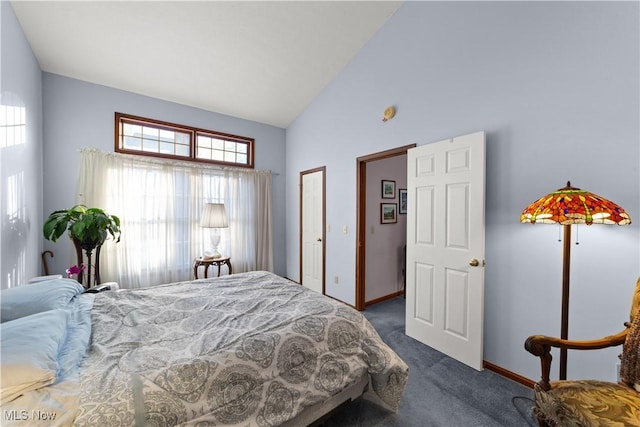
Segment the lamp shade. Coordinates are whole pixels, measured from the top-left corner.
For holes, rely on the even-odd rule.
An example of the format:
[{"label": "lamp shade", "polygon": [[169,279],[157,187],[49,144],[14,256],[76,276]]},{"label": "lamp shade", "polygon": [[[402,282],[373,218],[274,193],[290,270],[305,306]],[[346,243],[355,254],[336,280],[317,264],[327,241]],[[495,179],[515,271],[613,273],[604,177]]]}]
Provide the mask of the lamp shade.
[{"label": "lamp shade", "polygon": [[206,203],[203,209],[201,218],[200,222],[200,226],[204,228],[224,228],[228,227],[228,222],[224,204],[218,203]]},{"label": "lamp shade", "polygon": [[558,223],[563,225],[578,224],[590,225],[595,223],[625,225],[630,224],[632,220],[622,207],[598,195],[571,186],[570,182],[567,182],[567,186],[542,197],[525,208],[520,217],[521,223]]}]

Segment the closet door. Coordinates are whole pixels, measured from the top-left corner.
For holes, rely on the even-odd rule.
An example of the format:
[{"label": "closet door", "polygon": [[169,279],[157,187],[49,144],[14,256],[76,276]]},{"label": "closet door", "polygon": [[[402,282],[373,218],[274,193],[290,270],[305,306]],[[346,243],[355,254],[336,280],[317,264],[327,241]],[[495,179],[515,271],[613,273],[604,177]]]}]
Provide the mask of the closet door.
[{"label": "closet door", "polygon": [[301,274],[302,285],[324,295],[324,257],[325,249],[324,238],[325,204],[324,175],[325,167],[301,173]]}]

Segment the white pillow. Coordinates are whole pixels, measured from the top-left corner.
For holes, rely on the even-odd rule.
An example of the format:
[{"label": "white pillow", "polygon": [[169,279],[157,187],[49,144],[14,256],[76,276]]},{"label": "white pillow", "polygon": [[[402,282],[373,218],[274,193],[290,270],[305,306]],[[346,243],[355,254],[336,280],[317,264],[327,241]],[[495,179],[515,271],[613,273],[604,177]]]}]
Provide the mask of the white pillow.
[{"label": "white pillow", "polygon": [[0,321],[3,322],[13,320],[36,313],[59,308],[65,308],[74,297],[82,293],[84,289],[82,285],[73,279],[61,278],[2,290],[0,293]]},{"label": "white pillow", "polygon": [[43,387],[53,383],[56,379],[58,368],[58,356],[65,340],[69,314],[67,310],[58,309],[35,314],[0,324],[1,343],[0,348],[1,363],[0,382],[0,404],[4,404],[18,397],[25,392]]}]

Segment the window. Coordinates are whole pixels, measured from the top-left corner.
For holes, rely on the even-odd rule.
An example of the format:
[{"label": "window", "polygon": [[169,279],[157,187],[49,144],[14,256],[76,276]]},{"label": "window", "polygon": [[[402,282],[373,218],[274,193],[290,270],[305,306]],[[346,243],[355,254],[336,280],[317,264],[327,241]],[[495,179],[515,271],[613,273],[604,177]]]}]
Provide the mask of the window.
[{"label": "window", "polygon": [[201,162],[253,168],[254,139],[154,120],[117,113],[115,117],[116,130],[115,135],[115,151],[125,153],[186,160]]},{"label": "window", "polygon": [[271,192],[271,172],[245,168],[214,168],[203,164],[152,158],[147,156],[129,156],[116,153],[106,153],[94,148],[81,149],[77,202],[90,206],[99,206],[111,214],[117,215],[121,220],[122,238],[116,245],[110,238],[101,249],[101,276],[103,281],[117,281],[122,288],[136,288],[187,280],[193,277],[194,259],[210,248],[211,229],[200,227],[200,219],[204,203],[224,203],[229,227],[220,229],[220,251],[231,258],[234,272],[262,270],[273,270]]}]

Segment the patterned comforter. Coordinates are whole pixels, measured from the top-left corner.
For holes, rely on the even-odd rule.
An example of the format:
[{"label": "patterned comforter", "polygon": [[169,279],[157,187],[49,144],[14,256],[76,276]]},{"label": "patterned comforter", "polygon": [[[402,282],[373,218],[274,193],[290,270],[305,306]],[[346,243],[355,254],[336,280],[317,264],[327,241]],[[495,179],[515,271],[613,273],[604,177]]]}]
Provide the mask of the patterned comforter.
[{"label": "patterned comforter", "polygon": [[397,410],[408,376],[408,367],[380,338],[375,330],[362,314],[345,305],[267,272],[251,272],[217,278],[178,283],[136,290],[97,293],[92,312],[92,340],[88,355],[81,368],[80,413],[76,421],[78,426],[193,425],[201,427],[218,425],[275,426],[293,418],[305,408],[325,400],[357,381],[367,370],[374,393],[393,410]]}]

